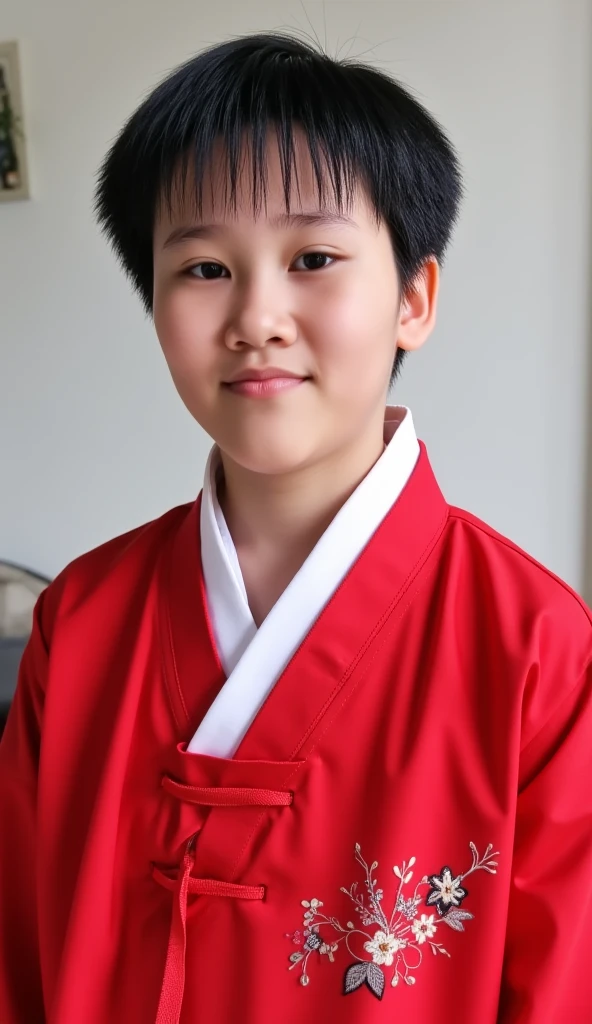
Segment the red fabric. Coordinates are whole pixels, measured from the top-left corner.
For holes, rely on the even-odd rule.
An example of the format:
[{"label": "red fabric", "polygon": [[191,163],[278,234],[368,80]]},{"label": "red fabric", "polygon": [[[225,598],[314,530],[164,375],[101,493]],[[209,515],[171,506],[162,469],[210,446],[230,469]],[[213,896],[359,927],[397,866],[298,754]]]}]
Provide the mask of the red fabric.
[{"label": "red fabric", "polygon": [[[205,610],[199,548],[199,499],[76,559],[41,596],[0,750],[0,1021],[4,1024],[105,1024],[112,1021],[156,1022],[164,979],[168,1012],[182,1024],[327,1024],[378,1024],[390,1018],[402,1024],[591,1024],[592,992],[588,931],[592,908],[592,631],[590,611],[570,588],[483,522],[444,502],[422,444],[420,460],[407,486],[279,679],[231,760],[187,753],[187,743],[224,680]],[[251,794],[293,794],[290,802],[270,806],[247,802]],[[187,842],[195,834],[195,863],[187,869]],[[166,791],[164,775],[189,790]]]}]

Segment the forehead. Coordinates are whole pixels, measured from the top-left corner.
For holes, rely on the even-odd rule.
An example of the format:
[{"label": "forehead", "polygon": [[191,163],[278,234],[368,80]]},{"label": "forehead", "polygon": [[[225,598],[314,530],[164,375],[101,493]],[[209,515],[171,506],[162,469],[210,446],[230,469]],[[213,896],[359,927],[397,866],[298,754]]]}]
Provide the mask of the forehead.
[{"label": "forehead", "polygon": [[237,218],[259,219],[262,215],[279,227],[286,226],[287,201],[284,176],[289,179],[289,210],[295,213],[320,211],[359,221],[369,217],[369,206],[365,189],[360,181],[354,182],[349,198],[343,182],[341,204],[339,204],[326,161],[320,156],[319,170],[322,188],[321,193],[306,137],[302,129],[295,127],[293,133],[293,154],[291,163],[282,172],[282,157],[276,131],[268,130],[260,164],[255,181],[251,140],[243,135],[237,164],[235,194],[231,197],[231,178],[227,152],[221,140],[216,140],[201,176],[201,214],[198,208],[198,189],[191,160],[177,169],[171,189],[170,202],[160,201],[157,207],[155,226],[158,233],[169,227],[188,222],[231,221]]}]

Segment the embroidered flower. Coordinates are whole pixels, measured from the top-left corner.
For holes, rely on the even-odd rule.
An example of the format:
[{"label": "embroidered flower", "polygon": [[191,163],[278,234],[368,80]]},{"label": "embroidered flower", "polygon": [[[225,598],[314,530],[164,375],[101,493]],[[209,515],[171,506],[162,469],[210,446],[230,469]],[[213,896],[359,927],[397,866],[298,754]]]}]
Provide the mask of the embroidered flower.
[{"label": "embroidered flower", "polygon": [[[342,886],[340,890],[353,904],[360,919],[359,926],[349,919],[344,927],[337,918],[330,916],[322,910],[323,904],[319,899],[302,900],[301,905],[305,908],[303,930],[285,934],[293,943],[302,948],[289,954],[289,971],[300,965],[300,984],[305,987],[312,981],[307,967],[310,958],[318,954],[333,962],[340,945],[347,950],[351,958],[343,977],[343,994],[348,995],[364,986],[380,1001],[385,993],[387,968],[392,968],[389,985],[395,989],[401,982],[412,987],[416,982],[415,973],[422,963],[424,950],[429,948],[434,955],[451,956],[446,947],[433,939],[441,922],[455,932],[465,932],[465,923],[473,919],[473,913],[458,909],[468,893],[461,883],[473,872],[483,870],[491,874],[496,874],[498,854],[489,843],[482,858],[471,841],[472,865],[462,874],[454,877],[450,867],[443,867],[439,875],[424,876],[406,893],[414,874],[415,857],[394,866],[392,870],[398,881],[389,918],[382,904],[384,890],[378,888],[374,874],[379,862],[367,863],[362,855],[360,845],[355,844],[355,858],[365,872],[364,888],[356,881],[348,889]],[[436,924],[435,914],[418,914],[418,909],[424,898],[426,904],[437,908],[441,921]],[[364,950],[370,957],[365,959],[359,955],[362,941]],[[430,889],[425,897],[420,892],[426,886]]]},{"label": "embroidered flower", "polygon": [[317,931],[312,931],[308,936],[304,945],[304,949],[312,951],[317,950],[323,945],[323,941],[319,935]]},{"label": "embroidered flower", "polygon": [[453,877],[451,869],[447,867],[443,867],[440,875],[428,876],[428,882],[432,887],[425,900],[427,905],[435,905],[440,915],[444,916],[454,906],[459,907],[469,892],[460,886],[463,876]]},{"label": "embroidered flower", "polygon": [[437,927],[434,923],[434,915],[428,915],[422,914],[419,919],[414,920],[412,927],[415,939],[420,945],[426,942],[426,939],[432,938],[437,931]]},{"label": "embroidered flower", "polygon": [[400,940],[392,934],[380,930],[376,931],[372,940],[364,943],[364,949],[372,955],[373,962],[377,964],[390,966],[393,962],[394,956],[397,950],[403,948],[406,944],[404,940]]}]

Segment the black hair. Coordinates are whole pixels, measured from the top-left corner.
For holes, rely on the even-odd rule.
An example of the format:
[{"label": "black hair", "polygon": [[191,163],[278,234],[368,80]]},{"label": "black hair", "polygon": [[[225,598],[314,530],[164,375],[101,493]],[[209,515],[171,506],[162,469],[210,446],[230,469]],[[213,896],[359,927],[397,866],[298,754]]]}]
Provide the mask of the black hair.
[{"label": "black hair", "polygon": [[[183,182],[189,165],[193,170],[197,213],[201,214],[203,175],[215,142],[221,139],[230,164],[231,204],[236,205],[237,166],[244,132],[251,132],[253,159],[253,204],[256,211],[262,185],[266,197],[267,179],[263,149],[268,128],[276,127],[287,211],[290,200],[294,126],[305,131],[321,203],[325,194],[325,178],[321,169],[321,156],[326,160],[338,210],[342,209],[344,184],[348,204],[358,183],[364,186],[377,220],[387,223],[402,296],[408,295],[427,258],[435,257],[441,266],[456,218],[463,190],[460,166],[455,150],[438,122],[402,85],[381,71],[352,59],[339,60],[290,35],[262,32],[213,45],[176,68],[144,100],[121,129],[99,169],[94,210],[102,230],[141,299],[147,315],[152,316],[153,266],[152,240],[156,213],[162,201],[170,207],[180,169]],[[390,382],[395,381],[406,353],[398,349]]]}]

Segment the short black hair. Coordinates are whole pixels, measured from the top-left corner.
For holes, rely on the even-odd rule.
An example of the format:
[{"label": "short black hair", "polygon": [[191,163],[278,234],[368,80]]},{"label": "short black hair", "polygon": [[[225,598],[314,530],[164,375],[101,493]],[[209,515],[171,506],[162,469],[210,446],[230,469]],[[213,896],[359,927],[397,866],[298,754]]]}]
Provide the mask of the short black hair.
[{"label": "short black hair", "polygon": [[[197,211],[201,216],[202,178],[215,141],[222,140],[230,166],[231,202],[235,206],[237,166],[244,131],[250,132],[253,143],[253,203],[255,211],[262,186],[266,194],[267,175],[262,153],[267,130],[273,125],[277,132],[287,213],[289,209],[294,126],[305,131],[321,203],[325,196],[320,157],[325,157],[337,206],[341,211],[344,183],[348,204],[357,183],[363,184],[378,222],[384,221],[389,229],[402,297],[412,291],[415,278],[428,258],[433,257],[442,265],[463,193],[461,169],[456,152],[439,123],[402,85],[383,72],[353,59],[336,60],[311,44],[284,33],[259,32],[211,46],[177,67],[152,90],[122,128],[99,168],[93,212],[149,316],[153,315],[153,232],[156,213],[161,201],[170,205],[179,170],[183,181],[191,161]],[[394,383],[407,352],[397,350],[390,383]]]}]

